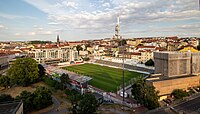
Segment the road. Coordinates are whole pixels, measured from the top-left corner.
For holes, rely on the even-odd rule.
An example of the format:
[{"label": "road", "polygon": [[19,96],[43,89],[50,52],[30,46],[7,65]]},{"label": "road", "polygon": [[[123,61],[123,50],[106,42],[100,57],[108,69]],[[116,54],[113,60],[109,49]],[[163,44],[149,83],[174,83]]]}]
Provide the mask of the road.
[{"label": "road", "polygon": [[180,104],[174,107],[174,109],[176,109],[178,111],[183,111],[187,114],[188,113],[189,114],[193,113],[194,114],[200,114],[200,96],[198,97],[193,99]]}]

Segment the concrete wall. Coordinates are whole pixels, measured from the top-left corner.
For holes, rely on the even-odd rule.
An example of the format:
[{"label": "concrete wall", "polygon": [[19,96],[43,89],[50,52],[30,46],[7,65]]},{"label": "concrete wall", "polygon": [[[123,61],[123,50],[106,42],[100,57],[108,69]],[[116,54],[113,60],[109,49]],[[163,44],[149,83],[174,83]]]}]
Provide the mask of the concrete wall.
[{"label": "concrete wall", "polygon": [[16,113],[17,114],[23,114],[23,104],[22,102]]},{"label": "concrete wall", "polygon": [[155,73],[161,73],[163,77],[162,78],[174,77],[179,76],[183,76],[193,74],[199,74],[200,72],[200,52],[193,52],[195,53],[187,52],[156,52],[154,53],[155,67]]},{"label": "concrete wall", "polygon": [[171,92],[175,89],[183,89],[185,90],[189,88],[189,87],[200,86],[200,76],[189,76],[191,77],[187,76],[189,77],[183,77],[179,78],[171,79],[156,81],[148,81],[149,84],[153,85],[156,89],[157,90],[159,91],[159,95],[162,95],[171,94]]},{"label": "concrete wall", "polygon": [[192,74],[194,75],[198,74],[196,75],[200,74],[200,53],[198,52],[194,52],[196,53],[192,53],[192,63],[191,61],[192,65]]}]

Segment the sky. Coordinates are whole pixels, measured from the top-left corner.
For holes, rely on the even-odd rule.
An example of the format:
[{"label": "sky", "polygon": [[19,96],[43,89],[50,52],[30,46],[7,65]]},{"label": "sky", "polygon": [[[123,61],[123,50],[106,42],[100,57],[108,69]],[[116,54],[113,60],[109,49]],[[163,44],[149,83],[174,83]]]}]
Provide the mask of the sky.
[{"label": "sky", "polygon": [[62,41],[75,41],[93,39],[112,38],[115,33],[114,28],[117,22],[117,17],[120,16],[120,33],[123,38],[151,37],[156,36],[168,36],[191,37],[200,37],[200,15],[199,0],[0,0],[0,41],[10,41],[47,40],[56,41],[57,34],[59,34]]}]

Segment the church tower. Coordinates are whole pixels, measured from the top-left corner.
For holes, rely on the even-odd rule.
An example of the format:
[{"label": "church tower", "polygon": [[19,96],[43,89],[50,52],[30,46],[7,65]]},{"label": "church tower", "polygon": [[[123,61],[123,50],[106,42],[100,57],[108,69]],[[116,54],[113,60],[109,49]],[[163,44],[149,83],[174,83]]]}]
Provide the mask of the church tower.
[{"label": "church tower", "polygon": [[59,36],[58,34],[57,36],[57,46],[59,46],[60,45]]}]

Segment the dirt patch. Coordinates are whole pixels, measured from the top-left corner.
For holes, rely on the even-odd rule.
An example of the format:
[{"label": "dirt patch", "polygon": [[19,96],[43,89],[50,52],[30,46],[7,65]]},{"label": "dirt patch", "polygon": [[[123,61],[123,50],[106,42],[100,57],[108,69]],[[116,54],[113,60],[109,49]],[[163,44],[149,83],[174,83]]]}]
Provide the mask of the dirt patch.
[{"label": "dirt patch", "polygon": [[48,107],[37,111],[33,111],[28,114],[41,114],[46,112],[52,109],[53,107],[53,105],[52,105]]},{"label": "dirt patch", "polygon": [[60,101],[60,105],[58,109],[61,110],[65,109],[69,109],[71,107],[71,103],[70,102],[67,98],[66,94],[62,91],[60,90],[58,90],[52,94]]},{"label": "dirt patch", "polygon": [[36,87],[41,86],[48,86],[46,84],[42,82],[38,82],[38,83],[33,84],[27,87],[18,86],[7,89],[0,90],[0,93],[3,94],[9,94],[13,97],[15,97],[19,95],[20,95],[21,92],[27,90],[25,91],[34,92],[36,88]]}]

